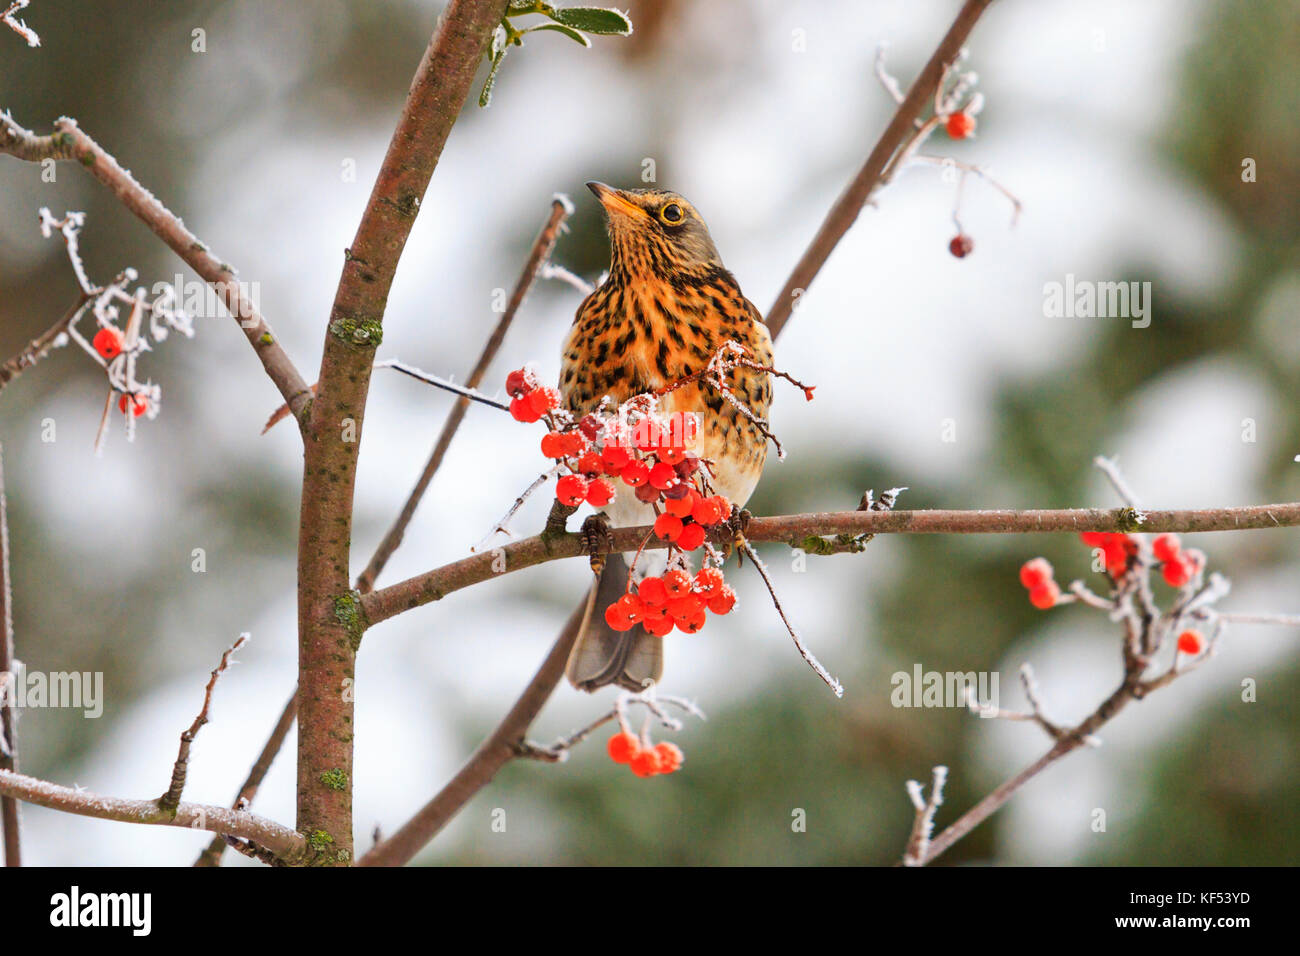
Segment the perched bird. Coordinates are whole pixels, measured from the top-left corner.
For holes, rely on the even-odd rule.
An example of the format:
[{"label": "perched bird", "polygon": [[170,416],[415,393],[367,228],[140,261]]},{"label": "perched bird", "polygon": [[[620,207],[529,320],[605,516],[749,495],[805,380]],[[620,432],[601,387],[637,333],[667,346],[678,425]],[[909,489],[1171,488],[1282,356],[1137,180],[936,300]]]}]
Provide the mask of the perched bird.
[{"label": "perched bird", "polygon": [[[772,339],[761,317],[722,262],[703,219],[691,204],[675,193],[653,189],[619,190],[596,181],[586,183],[604,208],[611,242],[609,277],[580,305],[564,347],[559,388],[567,409],[579,416],[594,410],[607,395],[615,406],[637,394],[663,388],[702,370],[727,341],[737,341],[758,365],[772,366]],[[659,406],[661,413],[695,412],[700,428],[694,451],[710,464],[712,488],[738,506],[746,503],[759,479],[766,458],[767,438],[706,376],[664,396]],[[628,561],[610,554],[597,586],[595,611],[569,657],[567,675],[573,685],[588,692],[612,683],[637,691],[661,677],[663,663],[662,641],[639,626],[621,633],[608,627],[601,612],[626,590]],[[723,378],[735,398],[764,420],[773,397],[770,374],[739,366]],[[621,487],[614,501],[604,510],[613,528],[653,523],[653,507],[636,499],[631,488]]]}]

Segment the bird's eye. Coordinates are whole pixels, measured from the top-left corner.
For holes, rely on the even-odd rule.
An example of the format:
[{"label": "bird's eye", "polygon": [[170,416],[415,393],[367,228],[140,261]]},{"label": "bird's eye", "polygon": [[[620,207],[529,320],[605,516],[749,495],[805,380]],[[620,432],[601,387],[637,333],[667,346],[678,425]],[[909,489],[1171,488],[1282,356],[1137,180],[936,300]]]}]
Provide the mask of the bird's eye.
[{"label": "bird's eye", "polygon": [[683,211],[679,205],[675,203],[670,203],[662,208],[660,212],[660,217],[662,221],[668,224],[673,225],[681,223],[684,217]]}]

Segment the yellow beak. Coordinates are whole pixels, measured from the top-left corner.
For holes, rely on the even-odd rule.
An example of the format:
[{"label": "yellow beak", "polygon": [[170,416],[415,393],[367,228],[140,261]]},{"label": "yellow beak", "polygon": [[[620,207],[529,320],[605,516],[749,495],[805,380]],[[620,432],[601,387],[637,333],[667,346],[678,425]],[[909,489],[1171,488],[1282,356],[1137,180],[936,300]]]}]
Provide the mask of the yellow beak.
[{"label": "yellow beak", "polygon": [[630,200],[624,192],[597,181],[590,181],[585,183],[608,213],[627,216],[632,215],[646,216],[646,212],[641,207]]}]

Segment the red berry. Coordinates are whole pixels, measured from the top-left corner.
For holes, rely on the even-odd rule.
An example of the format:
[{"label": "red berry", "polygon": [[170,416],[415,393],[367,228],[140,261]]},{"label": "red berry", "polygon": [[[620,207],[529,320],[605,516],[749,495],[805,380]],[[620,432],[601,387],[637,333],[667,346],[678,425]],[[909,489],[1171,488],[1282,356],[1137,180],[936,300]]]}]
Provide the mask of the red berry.
[{"label": "red berry", "polygon": [[701,596],[691,593],[670,599],[666,607],[667,612],[674,620],[681,621],[691,617],[704,609],[704,602]]},{"label": "red berry", "polygon": [[679,480],[675,469],[672,465],[661,461],[652,467],[649,474],[649,481],[651,485],[660,490],[666,490],[677,484]]},{"label": "red berry", "polygon": [[586,475],[598,475],[604,471],[603,463],[599,455],[593,451],[589,450],[581,454],[577,462],[577,471]]},{"label": "red berry", "polygon": [[658,502],[662,493],[657,489],[648,483],[640,486],[635,489],[635,497],[640,501],[644,503],[650,504]]},{"label": "red berry", "polygon": [[136,417],[139,417],[147,412],[149,407],[149,401],[147,396],[142,394],[129,395],[124,393],[120,398],[118,404],[119,410],[124,414],[132,414]]},{"label": "red berry", "polygon": [[538,421],[541,417],[541,411],[535,411],[529,396],[525,395],[514,398],[509,405],[510,413],[515,420],[526,423],[532,423]]},{"label": "red berry", "polygon": [[1029,590],[1029,600],[1034,607],[1045,610],[1055,606],[1060,596],[1060,589],[1054,581],[1049,580]]},{"label": "red berry", "polygon": [[99,329],[95,334],[92,340],[93,347],[104,359],[111,360],[117,357],[122,351],[124,340],[123,333],[114,326],[106,326]]},{"label": "red berry", "polygon": [[963,258],[970,254],[973,250],[973,239],[965,234],[959,234],[950,241],[948,249],[954,257]]},{"label": "red berry", "polygon": [[1191,656],[1199,655],[1205,647],[1205,641],[1203,636],[1198,630],[1190,629],[1180,633],[1177,642],[1177,648],[1179,652]]},{"label": "red berry", "polygon": [[1152,541],[1152,551],[1156,560],[1164,562],[1179,560],[1181,553],[1181,544],[1178,534],[1166,533],[1158,536]]},{"label": "red berry", "polygon": [[606,622],[613,630],[621,632],[629,630],[633,627],[634,623],[620,604],[616,602],[607,607],[604,614]]},{"label": "red berry", "polygon": [[540,443],[540,450],[545,457],[556,459],[565,457],[567,443],[564,435],[558,432],[552,431],[543,436]]},{"label": "red berry", "polygon": [[666,498],[664,507],[667,512],[680,518],[684,518],[692,514],[695,502],[699,499],[698,493],[686,486],[680,485],[671,490],[676,491],[680,488],[684,489],[684,493],[677,497],[673,497],[671,493]]},{"label": "red berry", "polygon": [[718,523],[722,518],[721,508],[716,496],[708,498],[701,498],[695,505],[691,513],[695,521],[702,525],[711,526]]},{"label": "red berry", "polygon": [[641,751],[640,743],[637,737],[630,733],[622,732],[610,737],[607,746],[607,751],[610,757],[615,763],[624,764],[630,763]]},{"label": "red berry", "polygon": [[654,524],[654,533],[662,539],[672,542],[676,542],[683,532],[683,525],[681,519],[666,512],[659,515]]},{"label": "red berry", "polygon": [[588,449],[588,441],[580,431],[575,430],[562,433],[561,438],[566,457],[576,457],[581,455]]},{"label": "red berry", "polygon": [[676,627],[684,633],[691,634],[698,633],[704,626],[706,622],[705,608],[702,605],[695,613],[684,619],[676,620]]},{"label": "red berry", "polygon": [[608,504],[615,496],[614,485],[605,479],[597,479],[590,482],[587,489],[586,501],[593,506],[599,508]]},{"label": "red berry", "polygon": [[641,581],[637,593],[646,607],[662,607],[667,603],[669,596],[662,579],[655,577],[648,577]]},{"label": "red berry", "polygon": [[950,115],[946,123],[946,131],[951,138],[960,140],[968,137],[974,132],[976,125],[975,117],[963,112],[958,112]]},{"label": "red berry", "polygon": [[716,504],[721,516],[721,520],[729,520],[733,510],[732,505],[727,497],[721,494],[712,496],[711,500]]},{"label": "red berry", "polygon": [[588,489],[588,483],[584,478],[578,475],[570,474],[562,477],[557,481],[556,490],[556,498],[563,504],[570,506],[575,506],[580,504],[585,500]]},{"label": "red berry", "polygon": [[680,597],[690,593],[692,584],[692,578],[687,572],[679,568],[674,568],[664,574],[662,580],[667,593],[670,597]]},{"label": "red berry", "polygon": [[1165,582],[1171,587],[1180,588],[1187,584],[1191,576],[1191,569],[1188,564],[1181,559],[1166,561],[1162,566],[1162,576]]},{"label": "red berry", "polygon": [[1109,536],[1106,532],[1084,532],[1079,535],[1083,543],[1090,548],[1098,548],[1103,547]]},{"label": "red berry", "polygon": [[517,398],[526,394],[530,389],[528,381],[528,377],[524,369],[519,369],[509,373],[506,379],[506,391],[513,398]]},{"label": "red berry", "polygon": [[736,593],[730,586],[722,585],[715,593],[710,596],[707,602],[708,610],[715,614],[724,615],[732,610],[736,602]]},{"label": "red berry", "polygon": [[695,578],[695,586],[698,590],[707,594],[711,594],[726,584],[723,573],[720,568],[708,567],[698,572]]},{"label": "red berry", "polygon": [[644,619],[646,609],[644,604],[638,595],[629,593],[622,596],[616,603],[616,604],[634,624]]},{"label": "red berry", "polygon": [[1021,567],[1019,575],[1022,585],[1028,589],[1032,589],[1052,580],[1053,572],[1051,564],[1042,557],[1038,557],[1027,562]]},{"label": "red berry", "polygon": [[660,772],[665,774],[677,771],[681,766],[684,760],[684,755],[680,748],[670,742],[662,742],[656,745],[654,749],[659,762]]},{"label": "red berry", "polygon": [[677,545],[685,551],[692,551],[702,546],[706,539],[706,532],[704,526],[698,523],[693,523],[684,526],[677,540]]},{"label": "red berry", "polygon": [[658,756],[654,749],[642,749],[630,760],[630,767],[633,773],[640,777],[649,777],[660,773],[660,764]]},{"label": "red berry", "polygon": [[547,412],[559,407],[560,399],[558,391],[553,388],[536,388],[524,397],[539,418]]},{"label": "red berry", "polygon": [[583,435],[590,440],[594,441],[598,437],[602,423],[600,418],[594,414],[588,414],[581,419],[578,426]]},{"label": "red berry", "polygon": [[642,624],[646,631],[652,635],[658,637],[664,637],[673,630],[674,624],[673,620],[665,614],[661,613],[653,615],[647,615],[643,620]]},{"label": "red berry", "polygon": [[684,480],[692,475],[699,467],[699,458],[693,455],[688,454],[679,462],[675,466],[678,476]]},{"label": "red berry", "polygon": [[601,452],[601,458],[607,472],[611,474],[616,474],[626,466],[632,458],[626,447],[610,444],[606,444]]},{"label": "red berry", "polygon": [[646,484],[650,475],[650,470],[644,462],[638,459],[629,461],[620,471],[620,476],[625,483],[633,487],[641,486]]}]

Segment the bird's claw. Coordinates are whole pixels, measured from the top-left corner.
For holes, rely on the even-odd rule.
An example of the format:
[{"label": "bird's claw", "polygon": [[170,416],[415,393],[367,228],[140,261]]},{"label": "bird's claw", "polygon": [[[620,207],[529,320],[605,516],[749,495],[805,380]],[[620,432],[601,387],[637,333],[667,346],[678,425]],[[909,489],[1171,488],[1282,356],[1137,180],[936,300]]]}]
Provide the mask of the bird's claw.
[{"label": "bird's claw", "polygon": [[597,512],[590,515],[584,522],[580,530],[583,540],[584,553],[588,554],[593,572],[599,576],[605,565],[605,555],[613,548],[613,540],[608,516],[601,512]]}]

